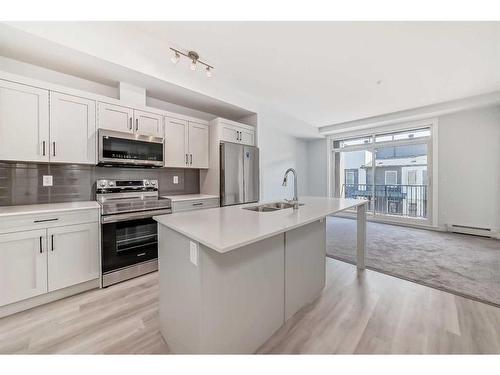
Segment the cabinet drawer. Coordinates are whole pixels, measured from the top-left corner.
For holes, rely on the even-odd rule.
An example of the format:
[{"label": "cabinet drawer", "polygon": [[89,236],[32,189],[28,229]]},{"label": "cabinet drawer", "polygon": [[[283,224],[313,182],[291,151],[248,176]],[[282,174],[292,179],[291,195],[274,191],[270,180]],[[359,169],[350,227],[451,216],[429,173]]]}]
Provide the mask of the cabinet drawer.
[{"label": "cabinet drawer", "polygon": [[0,220],[0,233],[6,233],[23,231],[27,230],[42,229],[67,225],[95,222],[99,221],[99,209],[89,209],[87,210],[66,211],[49,213],[17,215],[5,217]]},{"label": "cabinet drawer", "polygon": [[174,213],[184,211],[201,209],[219,207],[219,198],[211,198],[207,199],[192,200],[186,201],[172,202],[172,210]]}]

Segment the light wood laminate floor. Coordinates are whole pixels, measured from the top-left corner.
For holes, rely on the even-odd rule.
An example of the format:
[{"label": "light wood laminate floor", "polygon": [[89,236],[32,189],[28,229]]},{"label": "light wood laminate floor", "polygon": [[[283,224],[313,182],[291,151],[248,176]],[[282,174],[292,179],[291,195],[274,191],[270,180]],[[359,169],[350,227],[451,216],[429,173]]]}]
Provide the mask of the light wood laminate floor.
[{"label": "light wood laminate floor", "polygon": [[[261,353],[500,353],[500,308],[467,299],[372,271],[357,272],[352,265],[327,258],[327,284],[319,299],[296,314],[257,351]],[[88,292],[0,319],[0,353],[131,353],[169,353],[168,347],[159,332],[158,315],[158,274],[154,273],[104,289]]]}]

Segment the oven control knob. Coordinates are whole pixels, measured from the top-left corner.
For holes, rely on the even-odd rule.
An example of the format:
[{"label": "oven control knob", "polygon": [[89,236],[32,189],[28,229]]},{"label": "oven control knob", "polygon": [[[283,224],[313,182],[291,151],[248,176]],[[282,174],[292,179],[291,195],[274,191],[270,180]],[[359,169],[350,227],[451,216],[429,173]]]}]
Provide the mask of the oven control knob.
[{"label": "oven control knob", "polygon": [[147,180],[145,180],[144,184],[146,185],[144,186],[149,186],[150,184],[151,183]]},{"label": "oven control knob", "polygon": [[151,184],[154,186],[158,185],[157,184],[157,182],[158,181],[155,180],[151,181]]},{"label": "oven control knob", "polygon": [[105,187],[106,185],[106,181],[102,180],[104,181],[100,181],[99,186],[101,187]]},{"label": "oven control knob", "polygon": [[111,181],[107,184],[110,186],[114,186],[114,182],[112,181]]}]

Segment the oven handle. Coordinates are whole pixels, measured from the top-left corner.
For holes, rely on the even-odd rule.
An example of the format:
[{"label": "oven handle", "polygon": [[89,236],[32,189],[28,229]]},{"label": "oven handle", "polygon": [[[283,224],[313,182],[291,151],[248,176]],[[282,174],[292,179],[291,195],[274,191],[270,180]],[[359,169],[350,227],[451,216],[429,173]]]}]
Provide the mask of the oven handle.
[{"label": "oven handle", "polygon": [[172,209],[162,209],[160,210],[151,210],[146,212],[140,211],[142,212],[133,212],[121,214],[115,214],[101,217],[101,223],[112,223],[117,222],[137,219],[148,218],[159,215],[169,214],[172,213]]}]

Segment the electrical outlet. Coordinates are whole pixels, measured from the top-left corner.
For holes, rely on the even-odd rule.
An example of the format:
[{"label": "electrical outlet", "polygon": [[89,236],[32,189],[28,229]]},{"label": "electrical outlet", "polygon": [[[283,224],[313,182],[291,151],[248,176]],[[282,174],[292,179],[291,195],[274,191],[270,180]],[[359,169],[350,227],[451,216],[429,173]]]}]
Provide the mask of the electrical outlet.
[{"label": "electrical outlet", "polygon": [[43,175],[43,186],[45,187],[49,187],[53,186],[53,176],[51,175]]},{"label": "electrical outlet", "polygon": [[173,184],[178,184],[179,182],[178,176],[173,176]]},{"label": "electrical outlet", "polygon": [[196,242],[190,241],[190,262],[196,266],[198,265],[198,243]]}]

